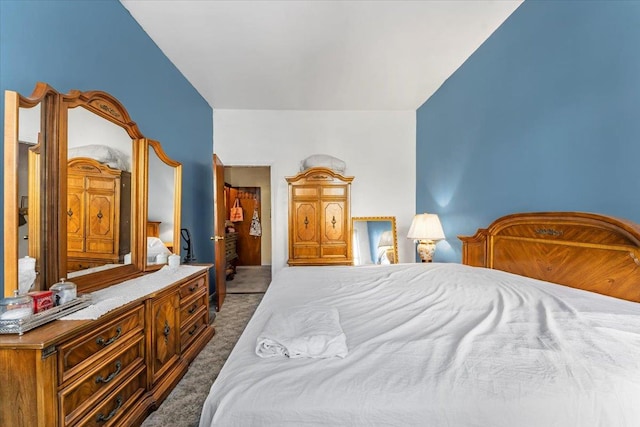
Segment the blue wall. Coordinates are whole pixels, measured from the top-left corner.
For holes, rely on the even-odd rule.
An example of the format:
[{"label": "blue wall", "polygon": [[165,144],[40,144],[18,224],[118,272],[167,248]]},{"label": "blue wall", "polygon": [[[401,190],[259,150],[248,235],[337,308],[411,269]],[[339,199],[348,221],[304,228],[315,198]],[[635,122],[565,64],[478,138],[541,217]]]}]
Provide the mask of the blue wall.
[{"label": "blue wall", "polygon": [[72,89],[107,91],[121,101],[146,137],[160,141],[168,155],[183,164],[182,226],[190,229],[195,245],[195,254],[199,262],[213,262],[213,249],[209,239],[213,232],[212,180],[213,126],[212,108],[166,57],[119,2],[114,0],[98,1],[18,1],[0,0],[0,87],[3,99],[0,116],[4,118],[4,90],[11,90],[30,95],[37,81],[44,81],[63,93]]},{"label": "blue wall", "polygon": [[498,217],[510,213],[532,211],[586,211],[612,215],[640,222],[640,179],[638,175],[640,148],[640,2],[594,1],[528,1],[522,4],[503,24],[417,111],[417,211],[439,213],[448,240],[438,244],[435,261],[460,261],[461,245],[456,236],[472,234]]}]

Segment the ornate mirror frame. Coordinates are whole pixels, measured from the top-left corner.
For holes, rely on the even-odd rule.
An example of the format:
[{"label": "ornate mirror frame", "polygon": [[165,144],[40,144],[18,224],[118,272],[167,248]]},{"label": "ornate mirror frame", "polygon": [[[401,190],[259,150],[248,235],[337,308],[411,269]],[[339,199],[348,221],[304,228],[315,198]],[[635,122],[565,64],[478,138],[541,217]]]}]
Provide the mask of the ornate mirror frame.
[{"label": "ornate mirror frame", "polygon": [[[25,165],[19,165],[20,109],[40,106],[40,125],[37,144],[29,148],[28,157],[29,169],[28,191],[29,255],[35,254],[37,277],[33,290],[48,289],[51,285],[67,275],[67,222],[69,124],[69,110],[80,108],[124,130],[120,144],[131,138],[131,180],[130,257],[124,257],[121,265],[99,271],[91,271],[83,275],[75,275],[71,280],[78,285],[78,293],[90,292],[141,275],[146,269],[146,231],[148,208],[149,180],[153,179],[148,168],[151,149],[165,165],[173,169],[174,190],[173,199],[174,205],[172,247],[179,253],[180,246],[181,194],[181,164],[169,158],[158,141],[146,139],[121,103],[107,92],[74,90],[62,95],[46,83],[38,82],[31,96],[25,97],[14,91],[5,91],[5,112],[4,229],[5,295],[9,297],[18,286],[19,232],[19,217],[26,212],[20,202],[18,170]],[[92,128],[89,124],[85,129],[90,133]],[[158,266],[149,266],[152,271]]]},{"label": "ornate mirror frame", "polygon": [[[357,253],[357,242],[352,243],[353,253],[354,265],[362,265],[381,264],[381,256],[387,260],[383,263],[389,263],[393,264],[398,263],[398,246],[397,239],[396,218],[393,216],[376,216],[372,217],[352,217],[352,239],[355,239],[359,228],[356,223],[363,222],[369,223],[388,222],[390,226],[382,231],[390,233],[383,236],[381,230],[377,238],[386,240],[386,242],[380,242],[376,244],[378,248],[378,255],[376,260],[370,260],[373,262],[358,262],[359,257]],[[384,243],[381,247],[379,243]],[[370,239],[367,237],[367,241]]]},{"label": "ornate mirror frame", "polygon": [[46,83],[38,82],[32,94],[27,97],[13,91],[5,91],[4,165],[4,296],[10,296],[18,289],[19,237],[19,218],[25,208],[20,200],[18,175],[20,166],[19,154],[20,108],[30,109],[40,105],[40,120],[37,145],[29,152],[28,167],[29,184],[27,209],[29,221],[29,255],[37,260],[35,268],[37,274],[34,289],[43,289],[49,281],[58,279],[57,260],[54,254],[58,249],[56,245],[58,234],[55,224],[55,208],[58,204],[60,179],[58,175],[60,164],[61,153],[56,142],[59,136],[58,119],[60,108],[60,94]]},{"label": "ornate mirror frame", "polygon": [[141,150],[146,147],[145,138],[138,128],[136,123],[132,121],[125,107],[114,97],[104,91],[92,91],[82,92],[74,89],[67,94],[62,95],[60,121],[60,137],[59,142],[60,150],[64,157],[63,167],[60,168],[60,210],[56,213],[65,220],[60,221],[60,243],[58,253],[59,269],[63,278],[67,273],[67,205],[66,201],[67,187],[68,117],[69,110],[76,108],[84,108],[90,112],[124,129],[132,141],[131,178],[131,220],[130,239],[131,263],[105,270],[73,277],[72,281],[78,285],[78,291],[89,292],[131,277],[141,274],[144,269],[143,259],[144,247],[143,243],[145,230],[141,225],[145,223],[143,219],[145,201],[142,197],[143,193],[140,188],[144,183],[146,178],[143,174],[144,168],[140,166]]},{"label": "ornate mirror frame", "polygon": [[[150,230],[154,227],[149,227],[149,222],[158,218],[148,216],[154,214],[150,212],[150,200],[149,193],[155,181],[162,179],[156,176],[157,171],[153,171],[151,156],[152,151],[161,163],[167,166],[167,170],[173,169],[172,175],[173,181],[173,196],[172,235],[171,240],[164,240],[164,244],[168,247],[170,252],[180,255],[180,251],[181,205],[182,171],[182,164],[170,158],[164,151],[160,143],[154,140],[145,139],[143,144],[141,144],[141,157],[144,153],[144,159],[143,168],[145,172],[145,185],[143,199],[147,202],[143,204],[144,208],[145,228],[145,242],[148,242],[149,237],[161,237],[159,236],[149,236]],[[148,244],[144,244],[143,257],[146,271],[156,270],[162,267],[162,264],[154,264],[149,262],[147,252],[148,248]],[[167,181],[168,177],[162,178]],[[156,192],[160,189],[153,189]]]}]

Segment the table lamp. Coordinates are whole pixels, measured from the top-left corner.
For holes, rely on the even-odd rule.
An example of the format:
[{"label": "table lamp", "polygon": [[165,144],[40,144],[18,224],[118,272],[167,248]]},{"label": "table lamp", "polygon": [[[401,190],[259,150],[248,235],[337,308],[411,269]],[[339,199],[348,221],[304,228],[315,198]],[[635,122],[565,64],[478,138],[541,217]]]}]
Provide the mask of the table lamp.
[{"label": "table lamp", "polygon": [[423,213],[415,215],[408,233],[407,238],[419,241],[417,247],[417,251],[423,262],[431,262],[435,251],[436,241],[446,239],[439,219],[436,214]]}]

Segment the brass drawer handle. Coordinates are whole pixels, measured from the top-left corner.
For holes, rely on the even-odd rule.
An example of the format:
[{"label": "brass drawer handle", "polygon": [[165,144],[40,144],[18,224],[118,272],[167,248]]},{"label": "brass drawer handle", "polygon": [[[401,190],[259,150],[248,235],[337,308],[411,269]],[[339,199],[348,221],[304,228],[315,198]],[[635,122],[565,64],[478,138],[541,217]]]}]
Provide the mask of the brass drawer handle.
[{"label": "brass drawer handle", "polygon": [[188,332],[191,337],[197,330],[199,326],[197,323],[196,323],[189,332]]},{"label": "brass drawer handle", "polygon": [[101,377],[103,376],[98,376],[95,381],[97,383],[104,383],[104,384],[108,383],[116,377],[120,372],[122,367],[122,363],[118,360],[115,364],[116,370],[108,375],[106,378]]},{"label": "brass drawer handle", "polygon": [[195,285],[189,287],[189,291],[192,292],[193,292],[197,289],[199,288],[199,284],[195,284]]},{"label": "brass drawer handle", "polygon": [[116,330],[116,335],[115,335],[107,340],[101,337],[99,337],[96,341],[97,344],[102,346],[105,347],[111,344],[117,340],[120,336],[122,331],[122,327],[118,326]]},{"label": "brass drawer handle", "polygon": [[101,413],[97,415],[96,422],[99,422],[97,423],[105,422],[109,420],[113,417],[115,416],[118,411],[122,406],[124,400],[121,394],[116,399],[116,407],[106,416]]},{"label": "brass drawer handle", "polygon": [[193,305],[188,311],[189,314],[193,314],[196,310],[198,306],[197,302],[196,304],[195,302]]}]

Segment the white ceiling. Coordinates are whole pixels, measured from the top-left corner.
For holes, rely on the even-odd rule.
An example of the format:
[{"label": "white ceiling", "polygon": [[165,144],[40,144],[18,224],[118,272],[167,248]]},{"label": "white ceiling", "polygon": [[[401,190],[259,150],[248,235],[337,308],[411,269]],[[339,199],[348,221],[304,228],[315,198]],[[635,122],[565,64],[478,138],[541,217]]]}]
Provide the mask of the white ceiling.
[{"label": "white ceiling", "polygon": [[372,1],[276,1],[120,0],[124,6],[167,56],[214,109],[303,110],[415,110],[435,92],[442,84],[493,32],[521,4],[522,0]]}]

